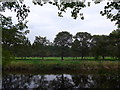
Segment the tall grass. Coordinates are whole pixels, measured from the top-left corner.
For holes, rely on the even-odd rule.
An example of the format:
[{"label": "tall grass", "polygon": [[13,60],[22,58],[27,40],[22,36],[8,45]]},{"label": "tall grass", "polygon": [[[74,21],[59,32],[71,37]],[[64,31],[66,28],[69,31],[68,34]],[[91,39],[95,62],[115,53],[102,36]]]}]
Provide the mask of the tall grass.
[{"label": "tall grass", "polygon": [[39,60],[41,61],[37,60],[15,60],[17,61],[12,61],[8,66],[4,68],[4,70],[15,71],[24,71],[28,72],[35,71],[33,72],[47,71],[51,70],[55,71],[53,70],[58,71],[66,71],[64,70],[73,71],[86,71],[93,72],[97,70],[110,70],[108,71],[113,70],[117,70],[117,72],[120,68],[119,69],[120,64],[119,61],[87,61],[83,60],[85,61],[77,60],[63,60],[65,61],[57,60]]}]

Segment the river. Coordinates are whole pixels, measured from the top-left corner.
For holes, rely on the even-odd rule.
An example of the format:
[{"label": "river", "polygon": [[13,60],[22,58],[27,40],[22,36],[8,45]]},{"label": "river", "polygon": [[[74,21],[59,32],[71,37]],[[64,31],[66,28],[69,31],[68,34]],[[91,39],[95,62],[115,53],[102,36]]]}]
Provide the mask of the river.
[{"label": "river", "polygon": [[27,89],[36,88],[40,90],[71,90],[83,88],[120,88],[120,74],[109,74],[111,73],[107,74],[108,73],[102,74],[83,74],[79,73],[75,74],[67,74],[63,73],[59,74],[51,74],[53,73],[49,74],[17,74],[9,73],[4,75],[3,74],[2,83],[2,87],[3,89],[10,88],[8,89],[17,88],[22,88]]}]

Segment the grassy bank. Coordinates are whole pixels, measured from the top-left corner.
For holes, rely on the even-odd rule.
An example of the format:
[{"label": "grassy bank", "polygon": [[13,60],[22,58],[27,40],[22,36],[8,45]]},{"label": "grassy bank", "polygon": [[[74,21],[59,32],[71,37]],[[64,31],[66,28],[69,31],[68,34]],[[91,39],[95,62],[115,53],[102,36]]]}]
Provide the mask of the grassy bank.
[{"label": "grassy bank", "polygon": [[83,72],[90,71],[90,72],[92,71],[93,72],[97,70],[103,70],[101,71],[110,70],[110,71],[113,70],[118,71],[120,68],[119,69],[120,63],[120,61],[92,61],[86,60],[88,61],[83,60],[85,61],[77,60],[63,60],[65,61],[57,60],[15,60],[17,61],[12,61],[8,66],[4,67],[4,70],[9,71],[18,71],[33,72],[49,71],[79,71]]},{"label": "grassy bank", "polygon": [[[41,57],[16,57],[16,60],[43,60],[43,58]],[[64,60],[81,60],[83,58],[79,57],[64,57]],[[61,60],[61,57],[44,57],[44,60]],[[84,57],[84,60],[95,60],[96,61],[95,57]],[[105,60],[110,60],[115,61],[115,58],[111,57],[105,57],[104,61]],[[102,60],[102,57],[99,57],[99,60]]]}]

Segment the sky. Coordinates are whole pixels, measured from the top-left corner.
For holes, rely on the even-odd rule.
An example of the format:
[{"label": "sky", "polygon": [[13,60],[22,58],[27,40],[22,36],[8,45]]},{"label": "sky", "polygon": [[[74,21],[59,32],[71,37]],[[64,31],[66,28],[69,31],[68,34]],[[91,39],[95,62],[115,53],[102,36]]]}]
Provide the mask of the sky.
[{"label": "sky", "polygon": [[[55,37],[58,33],[59,32],[63,31],[67,31],[74,35],[78,32],[87,32],[92,34],[93,35],[99,34],[100,35],[107,35],[117,28],[115,25],[115,22],[111,22],[110,20],[105,17],[107,16],[102,16],[100,15],[100,11],[103,10],[104,6],[105,4],[106,6],[106,2],[101,2],[100,4],[96,4],[92,3],[90,7],[87,7],[81,10],[82,13],[83,11],[84,17],[86,19],[82,20],[80,18],[74,19],[71,16],[71,12],[70,14],[71,9],[69,9],[68,8],[67,13],[63,13],[63,17],[59,17],[57,13],[58,13],[58,11],[57,7],[49,4],[44,5],[44,6],[35,5],[30,1],[32,0],[25,0],[26,4],[26,5],[30,6],[30,11],[29,16],[25,19],[29,21],[27,25],[28,25],[30,32],[27,36],[30,40],[32,43],[34,40],[36,35],[37,36],[47,37],[48,40],[53,41]],[[15,15],[17,14],[13,13],[10,13],[12,12],[7,10],[5,13],[6,16],[12,16],[13,18],[13,22],[15,22],[17,21]]]}]

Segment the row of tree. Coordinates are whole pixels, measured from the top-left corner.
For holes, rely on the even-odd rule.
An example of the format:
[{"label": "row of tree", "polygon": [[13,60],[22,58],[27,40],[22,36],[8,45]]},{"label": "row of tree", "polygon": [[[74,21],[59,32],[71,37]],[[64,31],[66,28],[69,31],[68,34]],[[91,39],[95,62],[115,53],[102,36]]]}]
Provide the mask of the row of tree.
[{"label": "row of tree", "polygon": [[[24,36],[29,32],[28,30],[26,31],[24,30],[28,27],[26,25],[27,23],[26,18],[28,15],[30,11],[29,6],[27,6],[24,2],[24,0],[17,0],[14,2],[9,2],[2,0],[0,0],[1,12],[3,12],[4,12],[7,10],[13,11],[16,15],[17,21],[19,21],[15,24],[12,23],[12,18],[2,14],[3,13],[0,13],[0,22],[1,20],[0,28],[1,26],[0,30],[2,30],[2,36],[0,36],[1,41],[0,42],[1,43],[3,48],[2,53],[2,62],[8,63],[8,61],[13,60],[13,55],[16,56],[22,56],[20,57],[29,56],[62,56],[62,60],[63,58],[63,56],[75,56],[73,57],[79,56],[83,57],[88,56],[94,56],[97,58],[99,58],[99,56],[102,56],[111,56],[118,58],[120,58],[120,43],[120,35],[119,30],[113,31],[114,32],[110,35],[104,37],[107,37],[108,45],[106,44],[102,45],[103,41],[101,41],[101,35],[98,35],[94,36],[95,37],[100,39],[98,41],[94,41],[95,39],[91,39],[90,42],[91,43],[87,46],[84,46],[84,44],[81,45],[81,40],[80,42],[78,38],[75,39],[72,35],[72,43],[71,43],[68,45],[64,45],[62,46],[58,44],[56,44],[57,39],[52,43],[50,42],[46,45],[42,45],[42,44],[38,46],[40,48],[41,45],[41,49],[37,49],[36,44],[32,44],[31,46],[30,41]],[[57,7],[58,7],[58,16],[62,17],[63,16],[62,13],[67,13],[68,8],[71,8],[71,17],[73,17],[75,19],[79,17],[83,20],[84,20],[84,16],[82,12],[81,13],[81,9],[85,8],[86,6],[90,6],[90,2],[88,2],[88,5],[84,2],[88,0],[84,0],[83,2],[77,0],[76,2],[67,2],[65,3],[60,0],[60,2],[51,0],[48,0],[46,3],[46,0],[40,0],[42,1],[35,0],[31,1],[35,4],[33,5],[38,5],[42,6],[47,3],[48,5],[48,3]],[[120,28],[120,14],[119,16],[120,8],[120,1],[108,2],[103,11],[102,11],[99,13],[103,16],[105,16],[112,21],[115,21],[118,28]],[[101,0],[94,0],[93,2],[97,3],[101,2]],[[103,48],[106,46],[107,46],[106,50],[100,48],[102,47]],[[105,52],[103,53],[100,51],[103,51]],[[93,38],[93,36],[91,36],[91,38]],[[85,48],[87,49],[83,49],[83,47]],[[102,42],[101,44],[99,43]],[[78,47],[79,44],[80,46]],[[64,0],[66,1],[68,0]],[[36,51],[35,49],[36,47]]]},{"label": "row of tree", "polygon": [[[66,31],[59,32],[56,36],[53,42],[50,42],[50,41],[45,38],[47,37],[36,36],[34,41],[32,45],[29,40],[29,39],[24,36],[20,35],[22,36],[17,37],[17,33],[16,35],[14,34],[13,36],[15,37],[12,37],[12,32],[9,36],[9,38],[4,38],[4,32],[7,30],[3,30],[3,40],[2,45],[3,43],[3,48],[10,51],[14,56],[21,57],[43,57],[41,58],[48,57],[59,57],[61,56],[62,61],[63,59],[63,57],[81,57],[81,59],[85,59],[85,57],[95,57],[95,59],[99,59],[101,56],[103,59],[107,56],[108,56],[112,57],[116,59],[120,59],[120,30],[115,30],[111,33],[108,35],[91,35],[90,33],[84,32],[79,32],[74,36],[68,32]],[[9,31],[8,29],[7,32]]]}]

